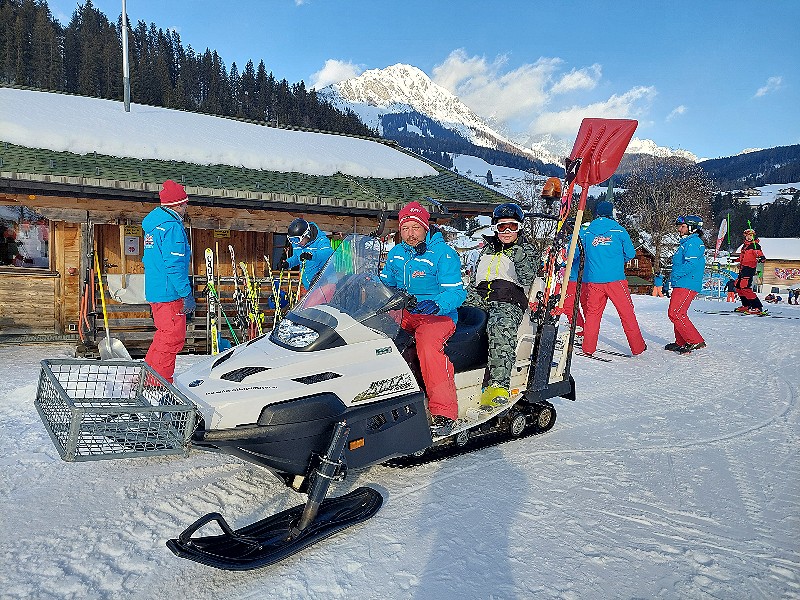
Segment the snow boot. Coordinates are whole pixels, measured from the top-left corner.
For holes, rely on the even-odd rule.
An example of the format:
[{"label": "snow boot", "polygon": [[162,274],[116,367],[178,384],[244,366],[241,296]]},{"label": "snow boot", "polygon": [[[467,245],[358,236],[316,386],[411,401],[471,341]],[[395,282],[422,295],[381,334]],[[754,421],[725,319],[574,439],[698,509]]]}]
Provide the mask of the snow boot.
[{"label": "snow boot", "polygon": [[748,308],[744,306],[740,306],[735,309],[734,312],[740,313],[744,313],[748,312]]},{"label": "snow boot", "polygon": [[480,402],[481,407],[485,407],[494,408],[508,404],[510,400],[510,395],[508,390],[503,387],[492,385],[490,385],[484,389],[481,395]]},{"label": "snow boot", "polygon": [[431,428],[431,434],[435,437],[443,437],[449,435],[452,431],[456,422],[448,417],[441,415],[435,415],[432,417]]},{"label": "snow boot", "polygon": [[767,311],[762,308],[757,308],[754,307],[747,309],[746,314],[750,315],[763,316],[768,314],[768,311]]},{"label": "snow boot", "polygon": [[664,348],[664,349],[670,351],[676,351],[683,346],[675,342],[672,343],[668,343]]}]

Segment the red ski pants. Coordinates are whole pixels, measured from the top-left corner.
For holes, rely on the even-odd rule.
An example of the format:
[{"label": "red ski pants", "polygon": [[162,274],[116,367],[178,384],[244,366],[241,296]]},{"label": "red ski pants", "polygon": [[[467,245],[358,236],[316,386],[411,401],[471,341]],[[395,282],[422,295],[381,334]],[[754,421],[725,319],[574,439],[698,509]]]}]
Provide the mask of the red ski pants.
[{"label": "red ski pants", "polygon": [[[575,301],[577,285],[577,281],[569,281],[567,286],[563,308],[563,313],[571,324],[573,313]],[[579,304],[576,321],[576,325],[579,327],[584,327],[584,317],[581,310],[580,304]],[[582,288],[582,296],[584,291],[585,288]]]},{"label": "red ski pants", "polygon": [[674,288],[670,300],[668,311],[668,317],[673,322],[675,337],[675,343],[681,345],[702,343],[704,340],[689,318],[687,313],[690,305],[698,292],[684,288]]},{"label": "red ski pants", "polygon": [[405,313],[401,323],[402,328],[414,334],[417,354],[429,402],[430,415],[442,415],[455,420],[459,417],[453,365],[444,352],[444,346],[455,330],[455,324],[450,317],[435,315],[422,315]]},{"label": "red ski pants", "polygon": [[600,322],[608,300],[610,299],[617,311],[630,348],[633,355],[641,354],[646,348],[634,311],[634,307],[626,280],[604,283],[584,283],[585,295],[582,293],[585,316],[583,352],[587,354],[593,354],[596,350],[600,327]]},{"label": "red ski pants", "polygon": [[182,313],[183,303],[182,298],[171,302],[151,303],[151,307],[156,330],[153,340],[145,358],[145,362],[167,381],[172,383],[175,369],[176,356],[184,348],[186,333],[186,315]]}]

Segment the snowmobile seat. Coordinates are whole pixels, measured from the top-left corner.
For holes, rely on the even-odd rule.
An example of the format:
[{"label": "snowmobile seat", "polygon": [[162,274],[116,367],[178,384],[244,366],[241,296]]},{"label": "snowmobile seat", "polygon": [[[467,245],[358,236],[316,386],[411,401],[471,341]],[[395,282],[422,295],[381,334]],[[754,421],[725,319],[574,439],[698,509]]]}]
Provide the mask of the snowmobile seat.
[{"label": "snowmobile seat", "polygon": [[485,367],[488,359],[488,339],[486,331],[487,313],[479,308],[468,306],[460,306],[458,310],[458,320],[455,332],[447,342],[445,349],[445,353],[453,364],[455,372],[462,372]]}]

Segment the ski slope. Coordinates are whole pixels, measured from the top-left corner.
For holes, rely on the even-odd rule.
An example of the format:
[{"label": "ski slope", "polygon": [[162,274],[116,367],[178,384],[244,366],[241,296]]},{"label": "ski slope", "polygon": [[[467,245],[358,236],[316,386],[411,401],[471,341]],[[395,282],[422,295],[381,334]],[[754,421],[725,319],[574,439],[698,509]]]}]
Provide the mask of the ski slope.
[{"label": "ski slope", "polygon": [[[578,401],[554,400],[559,415],[553,431],[410,470],[377,466],[354,473],[331,489],[337,495],[364,484],[379,489],[386,499],[376,517],[269,568],[241,573],[219,571],[174,557],[163,544],[204,513],[219,510],[236,528],[302,502],[305,497],[289,491],[266,471],[226,456],[193,451],[189,456],[75,463],[61,461],[33,407],[40,359],[70,355],[71,347],[60,345],[0,346],[0,375],[6,386],[0,402],[0,441],[2,520],[0,595],[3,599],[302,598],[418,599],[483,598],[607,599],[612,598],[800,598],[800,501],[798,344],[800,320],[690,313],[710,347],[686,356],[665,352],[662,345],[673,340],[666,299],[634,296],[636,310],[649,350],[637,358],[612,357],[610,364],[573,357]],[[600,347],[628,351],[615,310],[609,306],[601,326]],[[705,310],[732,309],[735,305],[697,299],[693,306]],[[800,318],[800,308],[783,304],[769,309]],[[179,370],[197,358],[181,356]]]}]

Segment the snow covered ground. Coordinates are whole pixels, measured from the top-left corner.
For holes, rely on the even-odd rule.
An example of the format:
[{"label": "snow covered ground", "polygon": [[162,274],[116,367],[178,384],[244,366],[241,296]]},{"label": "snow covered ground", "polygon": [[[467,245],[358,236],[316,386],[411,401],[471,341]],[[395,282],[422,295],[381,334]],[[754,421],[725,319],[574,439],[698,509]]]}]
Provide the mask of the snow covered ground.
[{"label": "snow covered ground", "polygon": [[[203,513],[220,510],[236,528],[303,501],[266,472],[232,458],[193,451],[188,459],[174,457],[77,463],[61,462],[33,406],[40,358],[69,356],[69,346],[0,346],[0,377],[6,386],[0,402],[0,494],[3,535],[0,544],[0,596],[5,599],[187,598],[220,600],[250,598],[551,598],[555,599],[616,598],[800,598],[800,501],[798,344],[800,320],[690,313],[710,347],[683,357],[661,349],[673,339],[666,311],[668,300],[635,296],[636,309],[649,350],[639,357],[604,363],[575,356],[573,365],[578,401],[555,400],[559,417],[552,431],[408,471],[379,466],[352,473],[332,490],[337,495],[364,484],[382,491],[385,503],[374,518],[273,566],[247,573],[222,572],[174,557],[163,544]],[[601,328],[601,347],[628,350],[615,312],[609,307]],[[694,309],[730,311],[735,305],[696,299]],[[800,308],[783,304],[770,310],[800,317]],[[179,357],[179,370],[197,358]]]}]

